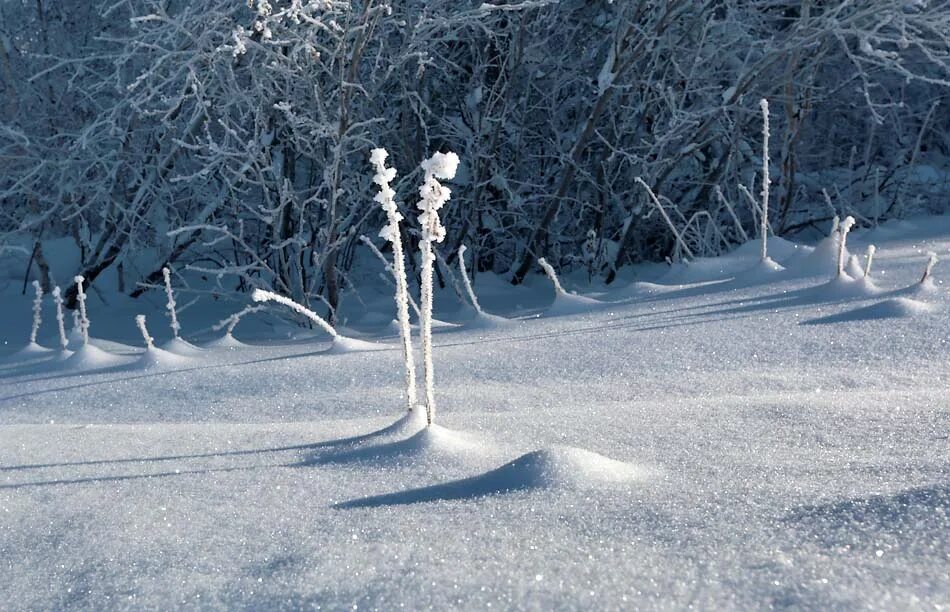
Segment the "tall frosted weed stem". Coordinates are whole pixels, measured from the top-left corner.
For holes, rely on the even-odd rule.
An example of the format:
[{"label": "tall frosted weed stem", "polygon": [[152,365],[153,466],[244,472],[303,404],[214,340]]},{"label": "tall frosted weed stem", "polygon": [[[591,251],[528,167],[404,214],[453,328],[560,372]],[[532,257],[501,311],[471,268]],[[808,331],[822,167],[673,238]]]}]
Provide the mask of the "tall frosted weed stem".
[{"label": "tall frosted weed stem", "polygon": [[180,325],[177,317],[176,304],[171,285],[170,270],[166,265],[162,270],[164,280],[165,290],[167,298],[166,308],[169,314],[171,323],[170,324],[174,338],[178,339],[180,336]]},{"label": "tall frosted weed stem", "polygon": [[41,324],[43,290],[40,284],[36,279],[32,283],[35,291],[35,295],[33,303],[33,320],[30,338],[30,343],[35,344],[37,340],[38,331]]},{"label": "tall frosted weed stem", "polygon": [[768,213],[770,182],[769,162],[770,164],[769,151],[770,125],[769,124],[769,102],[764,98],[760,100],[760,105],[763,116],[763,127],[762,131],[763,143],[763,154],[761,202],[762,212],[760,222],[761,252],[761,258],[764,262],[768,257],[767,249],[768,219]]},{"label": "tall frosted weed stem", "polygon": [[431,335],[433,298],[433,268],[436,260],[432,244],[444,241],[446,231],[439,218],[439,211],[451,197],[451,190],[440,183],[438,179],[451,180],[455,175],[459,162],[458,155],[451,153],[436,153],[421,164],[424,175],[423,185],[419,188],[420,198],[417,206],[422,213],[417,217],[421,227],[420,249],[422,258],[421,267],[421,338],[422,342],[427,422],[430,426],[433,422],[436,409],[434,389],[434,372]]},{"label": "tall frosted weed stem", "polygon": [[411,412],[417,404],[415,365],[413,356],[409,315],[409,300],[408,285],[405,266],[405,259],[400,230],[400,223],[403,219],[397,208],[395,201],[395,193],[390,184],[396,175],[396,169],[384,166],[389,153],[384,149],[378,148],[371,151],[370,160],[376,171],[372,180],[380,188],[374,199],[387,214],[387,223],[380,231],[379,236],[388,241],[392,245],[393,257],[392,272],[395,282],[395,300],[405,367],[407,409]]},{"label": "tall frosted weed stem", "polygon": [[60,286],[55,286],[52,293],[56,307],[56,316],[59,335],[61,348],[63,351],[67,350],[68,342],[68,338],[65,329],[64,305]]},{"label": "tall frosted weed stem", "polygon": [[77,285],[77,293],[79,309],[79,317],[78,322],[84,345],[88,345],[89,339],[89,328],[90,324],[87,313],[86,300],[86,295],[84,289],[84,277],[80,275],[74,276],[74,281]]}]

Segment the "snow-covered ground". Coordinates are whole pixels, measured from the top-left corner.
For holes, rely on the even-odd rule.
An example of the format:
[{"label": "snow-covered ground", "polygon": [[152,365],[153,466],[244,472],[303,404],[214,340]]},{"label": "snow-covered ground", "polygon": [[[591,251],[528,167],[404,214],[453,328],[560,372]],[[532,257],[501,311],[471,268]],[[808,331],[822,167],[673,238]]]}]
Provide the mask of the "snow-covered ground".
[{"label": "snow-covered ground", "polygon": [[[30,301],[9,287],[0,333],[6,342],[0,383],[0,609],[224,608],[229,609],[758,609],[776,607],[823,609],[950,610],[950,329],[949,264],[937,264],[933,288],[916,287],[929,249],[950,260],[950,216],[890,224],[850,236],[852,253],[876,243],[873,283],[832,281],[833,244],[808,251],[775,239],[772,258],[789,268],[781,273],[758,265],[754,243],[725,258],[674,268],[644,267],[606,291],[583,290],[600,303],[562,297],[550,312],[551,285],[540,275],[523,288],[481,274],[474,285],[485,309],[513,320],[485,319],[436,329],[437,427],[423,431],[418,420],[401,418],[404,377],[398,341],[386,324],[393,305],[381,286],[378,297],[362,296],[369,314],[347,324],[353,335],[385,345],[383,351],[329,352],[326,337],[275,340],[276,330],[250,321],[235,333],[248,344],[175,357],[155,352],[144,365],[133,316],[144,304],[113,299],[107,308],[91,293],[91,333],[103,353],[73,357],[15,355],[29,337]],[[199,343],[212,335],[191,334],[241,306],[210,302],[180,313],[185,336]],[[161,346],[161,295],[150,296],[149,327]],[[46,309],[40,344],[55,346],[53,311]],[[435,315],[457,323],[471,314],[447,307]],[[442,305],[457,301],[448,289],[439,296]]]}]

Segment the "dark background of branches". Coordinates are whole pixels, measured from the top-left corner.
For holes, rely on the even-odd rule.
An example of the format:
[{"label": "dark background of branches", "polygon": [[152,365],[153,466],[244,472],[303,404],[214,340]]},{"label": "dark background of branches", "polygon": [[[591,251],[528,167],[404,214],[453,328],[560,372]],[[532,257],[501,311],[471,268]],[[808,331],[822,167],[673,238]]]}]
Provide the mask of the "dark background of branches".
[{"label": "dark background of branches", "polygon": [[444,216],[448,234],[441,253],[450,265],[460,244],[468,245],[477,272],[492,270],[519,282],[535,269],[535,257],[544,255],[558,267],[612,280],[616,270],[629,263],[680,257],[672,233],[635,180],[639,176],[652,187],[696,256],[719,254],[757,234],[754,208],[740,186],[757,195],[761,160],[761,97],[772,107],[772,229],[779,235],[827,225],[834,215],[853,214],[865,225],[904,215],[947,210],[948,104],[950,8],[946,2],[885,1],[667,0],[461,2],[454,0],[351,1],[128,1],[5,0],[0,9],[0,245],[29,250],[32,274],[47,284],[71,279],[51,279],[43,247],[49,240],[71,236],[81,255],[77,271],[91,280],[118,273],[122,290],[136,295],[159,278],[162,265],[204,276],[220,293],[260,286],[335,309],[350,282],[353,263],[368,255],[358,236],[375,236],[384,216],[372,200],[368,154],[372,146],[386,147],[399,174],[396,186],[407,220],[403,236],[414,259],[418,163],[435,150],[455,150],[464,161]]}]

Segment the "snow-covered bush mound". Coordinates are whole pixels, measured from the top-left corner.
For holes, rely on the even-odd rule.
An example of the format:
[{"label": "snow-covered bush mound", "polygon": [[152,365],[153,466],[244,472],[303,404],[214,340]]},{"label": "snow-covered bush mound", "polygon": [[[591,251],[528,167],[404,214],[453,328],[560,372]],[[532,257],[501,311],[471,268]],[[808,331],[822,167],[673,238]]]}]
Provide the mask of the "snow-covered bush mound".
[{"label": "snow-covered bush mound", "polygon": [[[412,463],[430,460],[439,462],[454,461],[468,457],[477,457],[485,455],[492,451],[492,446],[476,435],[452,430],[433,424],[426,426],[424,420],[420,423],[424,427],[407,438],[391,442],[363,445],[327,453],[319,453],[304,463],[317,464],[373,463],[384,465],[408,462]],[[414,429],[420,425],[416,412],[424,414],[424,410],[417,409],[405,420],[397,421],[397,427],[390,431],[387,427],[386,433],[394,433],[400,430]]]}]

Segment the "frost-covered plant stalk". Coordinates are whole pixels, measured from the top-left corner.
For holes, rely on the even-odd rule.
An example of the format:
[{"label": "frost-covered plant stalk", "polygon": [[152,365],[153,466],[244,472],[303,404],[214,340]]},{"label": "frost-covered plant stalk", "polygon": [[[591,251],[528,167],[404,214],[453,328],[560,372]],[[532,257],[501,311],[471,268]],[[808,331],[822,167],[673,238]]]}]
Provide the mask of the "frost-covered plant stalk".
[{"label": "frost-covered plant stalk", "polygon": [[142,335],[148,350],[154,349],[154,340],[149,333],[146,326],[146,315],[140,314],[135,317],[136,323]]},{"label": "frost-covered plant stalk", "polygon": [[249,305],[240,311],[231,315],[212,326],[212,331],[218,331],[222,329],[226,329],[226,336],[233,337],[233,332],[236,326],[245,315],[264,310],[266,308],[262,306],[253,306]]},{"label": "frost-covered plant stalk", "polygon": [[78,275],[73,278],[77,286],[77,294],[79,309],[79,328],[82,335],[84,345],[87,345],[89,341],[89,327],[90,323],[87,315],[86,302],[86,296],[83,285],[84,281],[84,276]]},{"label": "frost-covered plant stalk", "polygon": [[763,116],[763,128],[762,132],[763,140],[763,165],[762,170],[763,174],[762,179],[761,203],[762,211],[760,222],[761,252],[761,259],[764,261],[768,258],[767,249],[768,213],[770,180],[769,165],[769,139],[770,135],[769,116],[769,102],[764,98],[759,101]]},{"label": "frost-covered plant stalk", "polygon": [[407,406],[410,413],[417,404],[415,366],[413,357],[409,316],[409,302],[408,285],[405,267],[405,260],[399,225],[403,218],[398,211],[395,201],[395,192],[389,185],[396,175],[396,169],[384,167],[389,152],[381,148],[372,149],[370,160],[376,171],[372,181],[380,188],[374,199],[387,214],[387,223],[380,231],[379,236],[391,243],[393,254],[392,271],[396,285],[395,292],[395,299],[405,366]]},{"label": "frost-covered plant stalk", "polygon": [[42,299],[44,294],[41,286],[39,282],[35,280],[32,283],[35,290],[35,295],[33,303],[33,320],[30,338],[30,344],[36,344],[38,331],[41,323],[42,310]]},{"label": "frost-covered plant stalk", "polygon": [[341,336],[328,322],[312,311],[292,300],[278,294],[260,289],[255,289],[252,294],[252,300],[256,302],[275,302],[286,306],[298,313],[306,317],[315,323],[328,334],[335,339],[339,339]]},{"label": "frost-covered plant stalk", "polygon": [[68,340],[65,329],[65,322],[63,300],[60,286],[55,286],[52,293],[57,311],[56,315],[60,340],[60,344],[63,351],[67,350]]},{"label": "frost-covered plant stalk", "polygon": [[439,218],[439,211],[451,197],[451,190],[440,184],[438,179],[451,180],[455,175],[460,160],[455,153],[436,153],[421,164],[425,179],[419,190],[421,198],[417,205],[422,212],[418,218],[421,228],[420,250],[422,255],[421,278],[421,336],[422,342],[427,418],[427,423],[431,425],[435,415],[434,376],[431,333],[433,298],[433,267],[436,259],[432,246],[433,242],[440,243],[444,240],[446,231]]},{"label": "frost-covered plant stalk", "polygon": [[933,269],[939,260],[935,252],[931,251],[928,258],[924,273],[920,281],[921,285],[927,282],[931,279]]},{"label": "frost-covered plant stalk", "polygon": [[537,261],[553,284],[557,295],[565,295],[566,293],[562,285],[561,285],[554,269],[546,259],[542,257]]},{"label": "frost-covered plant stalk", "polygon": [[[386,258],[367,236],[361,235],[359,238],[383,264],[387,272],[395,279],[396,273],[389,261]],[[419,307],[411,295],[407,290],[406,297],[410,306],[416,314],[421,321],[421,315]],[[388,277],[380,275],[386,281]]]},{"label": "frost-covered plant stalk", "polygon": [[476,295],[473,289],[471,281],[468,275],[464,259],[464,254],[468,248],[463,244],[459,246],[458,255],[460,272],[462,276],[465,287],[471,302],[477,313],[482,314],[485,313],[480,306]]},{"label": "frost-covered plant stalk", "polygon": [[163,275],[167,300],[166,308],[169,313],[171,323],[170,324],[175,339],[180,338],[180,325],[178,321],[174,296],[171,285],[170,270],[167,266],[162,268]]},{"label": "frost-covered plant stalk", "polygon": [[844,274],[845,266],[845,257],[847,236],[855,222],[854,217],[849,215],[839,224],[839,239],[837,265],[837,276],[840,277]]},{"label": "frost-covered plant stalk", "polygon": [[875,245],[872,244],[867,247],[866,258],[866,262],[864,272],[864,277],[868,279],[870,272],[871,268],[874,255],[875,255],[876,249]]}]

